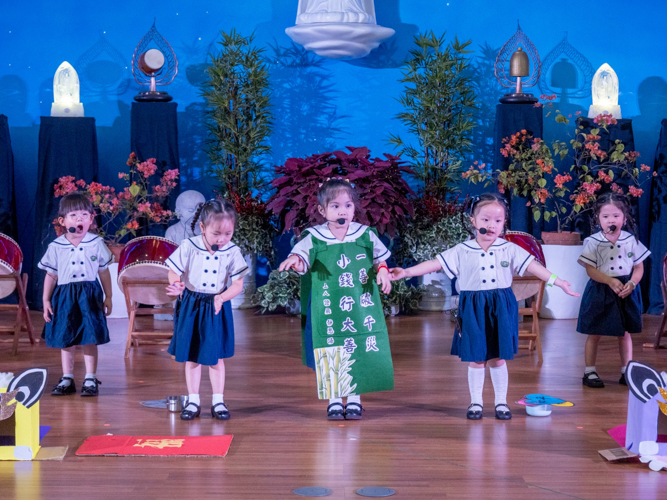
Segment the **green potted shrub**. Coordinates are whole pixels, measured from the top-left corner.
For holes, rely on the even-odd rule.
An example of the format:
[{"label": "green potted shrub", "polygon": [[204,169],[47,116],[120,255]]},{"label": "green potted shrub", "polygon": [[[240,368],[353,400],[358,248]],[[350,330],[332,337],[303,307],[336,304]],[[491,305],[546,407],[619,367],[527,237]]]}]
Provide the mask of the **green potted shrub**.
[{"label": "green potted shrub", "polygon": [[409,315],[416,314],[419,309],[419,305],[423,297],[426,292],[426,288],[420,285],[416,287],[411,285],[407,285],[405,279],[392,283],[392,291],[388,294],[381,294],[383,309],[385,316],[394,316],[401,313]]},{"label": "green potted shrub", "polygon": [[296,315],[300,313],[300,276],[294,272],[273,270],[270,274],[266,284],[258,288],[253,297],[253,302],[261,308],[260,312],[264,314],[268,311],[272,312],[279,307],[285,308],[287,314]]}]

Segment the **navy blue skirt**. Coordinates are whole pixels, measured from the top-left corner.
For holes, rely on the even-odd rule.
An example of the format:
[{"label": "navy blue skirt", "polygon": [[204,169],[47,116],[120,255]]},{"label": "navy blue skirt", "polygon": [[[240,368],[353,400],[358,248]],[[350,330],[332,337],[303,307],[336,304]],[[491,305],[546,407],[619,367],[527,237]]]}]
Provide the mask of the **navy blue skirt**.
[{"label": "navy blue skirt", "polygon": [[460,292],[459,309],[459,325],[454,334],[451,354],[459,356],[462,361],[469,362],[482,362],[497,358],[511,360],[518,351],[518,304],[511,288],[477,291],[464,291]]},{"label": "navy blue skirt", "polygon": [[[587,284],[582,299],[577,327],[577,331],[583,334],[622,337],[627,330],[630,334],[642,332],[642,314],[643,308],[640,288],[636,287],[627,298],[620,298],[609,286],[590,279]],[[628,282],[631,276],[615,277],[624,284]]]},{"label": "navy blue skirt", "polygon": [[214,299],[216,294],[210,294],[195,292],[185,289],[181,297],[176,304],[174,318],[174,333],[168,351],[179,363],[188,361],[210,366],[216,365],[220,359],[232,357],[234,353],[234,331],[232,311],[230,301],[225,301],[219,314],[215,315]]},{"label": "navy blue skirt", "polygon": [[66,348],[77,345],[96,345],[107,344],[110,340],[104,310],[104,300],[102,288],[98,281],[82,281],[56,286],[51,301],[54,313],[51,322],[46,323],[42,335],[48,347],[61,348]]}]

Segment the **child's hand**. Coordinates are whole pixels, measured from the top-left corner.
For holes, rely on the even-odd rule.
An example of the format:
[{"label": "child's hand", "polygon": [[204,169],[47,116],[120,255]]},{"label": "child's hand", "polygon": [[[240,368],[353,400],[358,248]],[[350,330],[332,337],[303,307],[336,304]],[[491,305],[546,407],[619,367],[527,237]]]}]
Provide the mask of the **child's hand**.
[{"label": "child's hand", "polygon": [[298,272],[301,273],[305,272],[305,267],[303,262],[301,258],[294,254],[289,256],[286,260],[281,263],[279,267],[279,271],[282,272],[289,269],[293,269]]},{"label": "child's hand", "polygon": [[380,287],[382,293],[387,294],[391,293],[391,278],[387,267],[383,267],[378,271],[377,278],[377,283]]},{"label": "child's hand", "polygon": [[635,288],[636,287],[632,284],[634,283],[627,282],[623,287],[623,288],[620,293],[617,294],[622,298],[625,298],[629,296]]},{"label": "child's hand", "polygon": [[217,316],[220,312],[222,308],[224,301],[222,295],[223,294],[219,294],[214,297],[214,303],[215,313]]},{"label": "child's hand", "polygon": [[176,297],[181,295],[185,288],[185,284],[179,281],[176,281],[167,287],[166,286],[167,294],[167,295]]},{"label": "child's hand", "polygon": [[571,296],[578,297],[580,296],[580,294],[571,290],[569,282],[559,279],[559,283],[554,283],[558,286],[567,294]]},{"label": "child's hand", "polygon": [[396,268],[392,268],[390,271],[390,277],[391,281],[396,281],[402,279],[406,277],[406,273],[405,269],[397,267]]},{"label": "child's hand", "polygon": [[107,296],[104,300],[104,306],[105,316],[109,316],[111,314],[112,310],[112,300],[111,296]]},{"label": "child's hand", "polygon": [[50,322],[52,321],[53,311],[52,306],[50,301],[43,301],[43,316],[46,322]]},{"label": "child's hand", "polygon": [[608,285],[617,295],[620,295],[623,290],[624,286],[622,282],[619,280],[615,278],[610,278]]}]

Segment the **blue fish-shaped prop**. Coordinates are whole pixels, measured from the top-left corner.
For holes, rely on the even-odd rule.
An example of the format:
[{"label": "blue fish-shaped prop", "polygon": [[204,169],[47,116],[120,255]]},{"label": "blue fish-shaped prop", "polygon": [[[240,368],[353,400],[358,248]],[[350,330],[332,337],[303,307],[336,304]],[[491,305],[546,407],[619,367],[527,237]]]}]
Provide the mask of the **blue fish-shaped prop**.
[{"label": "blue fish-shaped prop", "polygon": [[540,394],[530,394],[525,396],[520,400],[516,403],[528,406],[541,405],[550,405],[564,407],[570,407],[574,406],[574,403],[561,399],[546,395]]}]

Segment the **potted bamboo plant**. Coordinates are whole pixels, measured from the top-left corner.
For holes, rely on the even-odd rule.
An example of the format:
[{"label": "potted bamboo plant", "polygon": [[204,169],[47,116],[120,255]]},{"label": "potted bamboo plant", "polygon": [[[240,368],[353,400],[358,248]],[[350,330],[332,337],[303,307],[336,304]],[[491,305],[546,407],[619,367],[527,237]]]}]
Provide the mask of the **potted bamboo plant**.
[{"label": "potted bamboo plant", "polygon": [[263,167],[262,158],[270,153],[268,139],[272,130],[271,93],[268,69],[263,57],[263,49],[253,46],[254,36],[245,37],[233,30],[229,33],[221,32],[220,51],[211,57],[211,62],[207,69],[208,78],[202,87],[207,106],[209,138],[207,151],[211,165],[208,173],[217,180],[219,195],[228,199],[235,205],[238,213],[238,222],[234,240],[244,252],[251,273],[245,279],[243,292],[232,301],[232,307],[253,307],[252,297],[256,290],[255,277],[256,258],[258,254],[272,258],[274,229],[270,214],[262,200],[269,185],[263,178]]}]

